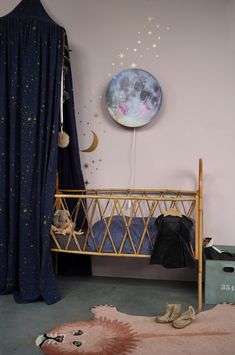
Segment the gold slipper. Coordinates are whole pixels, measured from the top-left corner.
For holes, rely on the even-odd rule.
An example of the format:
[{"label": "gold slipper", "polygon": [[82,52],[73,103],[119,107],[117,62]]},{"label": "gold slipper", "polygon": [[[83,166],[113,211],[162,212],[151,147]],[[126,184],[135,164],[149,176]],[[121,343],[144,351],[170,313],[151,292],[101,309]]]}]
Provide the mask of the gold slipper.
[{"label": "gold slipper", "polygon": [[179,304],[166,304],[166,312],[164,315],[158,316],[155,319],[156,322],[161,323],[168,323],[172,322],[180,316],[181,312],[181,305]]},{"label": "gold slipper", "polygon": [[172,324],[173,326],[174,327],[179,329],[184,328],[190,324],[195,318],[195,311],[193,307],[191,306],[189,306],[189,309],[183,313],[175,320],[174,320]]}]

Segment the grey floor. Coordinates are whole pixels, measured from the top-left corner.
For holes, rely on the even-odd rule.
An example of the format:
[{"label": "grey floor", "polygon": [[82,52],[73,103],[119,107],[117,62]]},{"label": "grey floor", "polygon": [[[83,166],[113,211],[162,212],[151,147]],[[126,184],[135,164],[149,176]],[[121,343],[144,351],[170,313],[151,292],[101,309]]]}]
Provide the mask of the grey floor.
[{"label": "grey floor", "polygon": [[153,316],[157,314],[161,314],[165,309],[165,303],[181,303],[183,310],[188,308],[189,304],[197,309],[197,288],[196,283],[173,281],[162,281],[118,278],[90,277],[62,277],[58,277],[58,281],[62,296],[62,300],[56,304],[49,306],[42,302],[27,304],[16,304],[13,299],[12,295],[8,295],[0,296],[0,355],[24,355],[43,354],[36,346],[34,342],[36,337],[40,334],[44,333],[56,326],[62,323],[92,319],[90,308],[96,305],[103,304],[110,304],[115,306],[119,311],[130,314],[137,315]]}]

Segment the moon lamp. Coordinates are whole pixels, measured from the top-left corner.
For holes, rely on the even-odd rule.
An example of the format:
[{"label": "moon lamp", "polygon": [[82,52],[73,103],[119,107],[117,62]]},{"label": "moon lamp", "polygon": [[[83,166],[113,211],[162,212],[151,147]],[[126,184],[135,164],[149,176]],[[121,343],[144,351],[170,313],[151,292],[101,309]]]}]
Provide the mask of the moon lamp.
[{"label": "moon lamp", "polygon": [[138,127],[146,125],[154,119],[160,110],[162,99],[162,92],[158,80],[153,75],[146,71],[141,69],[132,68],[120,72],[112,78],[106,91],[106,102],[107,108],[112,118],[121,125],[128,127]]}]

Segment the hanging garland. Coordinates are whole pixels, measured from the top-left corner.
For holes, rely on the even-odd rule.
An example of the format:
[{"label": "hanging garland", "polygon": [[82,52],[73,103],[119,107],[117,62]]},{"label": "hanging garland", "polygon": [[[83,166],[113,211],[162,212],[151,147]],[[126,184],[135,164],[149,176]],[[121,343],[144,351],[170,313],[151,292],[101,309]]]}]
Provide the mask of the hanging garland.
[{"label": "hanging garland", "polygon": [[61,79],[61,96],[60,105],[61,103],[60,110],[60,130],[58,134],[58,146],[61,148],[65,148],[69,145],[70,139],[69,135],[65,132],[63,128],[64,124],[63,109],[63,105],[65,101],[70,99],[69,93],[65,90],[65,77],[68,72],[69,68],[70,61],[69,56],[69,52],[70,50],[68,46],[64,44],[64,57],[62,70]]}]

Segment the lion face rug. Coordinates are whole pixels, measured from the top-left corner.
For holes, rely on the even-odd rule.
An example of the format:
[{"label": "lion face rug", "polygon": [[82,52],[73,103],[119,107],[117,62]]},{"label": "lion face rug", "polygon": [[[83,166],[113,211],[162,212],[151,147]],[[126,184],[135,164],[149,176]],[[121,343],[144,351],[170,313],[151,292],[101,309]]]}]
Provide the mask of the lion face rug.
[{"label": "lion face rug", "polygon": [[116,308],[108,305],[95,307],[91,310],[94,315],[94,319],[87,321],[80,321],[61,325],[49,331],[43,335],[38,336],[36,340],[36,345],[40,347],[43,353],[47,355],[79,354],[88,355],[112,355],[116,354],[121,355],[134,354],[183,355],[197,355],[201,353],[210,353],[214,355],[233,354],[235,347],[235,306],[228,304],[223,304],[215,306],[212,310],[199,313],[192,324],[184,329],[177,329],[168,324],[160,324],[155,322],[155,317],[133,316],[118,312]]}]

